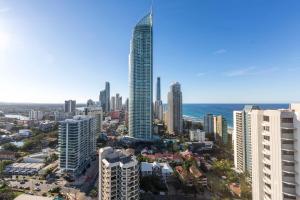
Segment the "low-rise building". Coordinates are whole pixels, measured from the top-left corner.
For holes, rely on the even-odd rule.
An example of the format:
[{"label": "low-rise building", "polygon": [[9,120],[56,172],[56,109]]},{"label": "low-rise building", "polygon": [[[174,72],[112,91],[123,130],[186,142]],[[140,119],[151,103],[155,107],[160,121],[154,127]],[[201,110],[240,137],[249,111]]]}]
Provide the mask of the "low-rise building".
[{"label": "low-rise building", "polygon": [[39,171],[44,165],[45,164],[39,163],[14,163],[9,165],[5,168],[4,173],[10,175],[29,175],[29,176],[37,174]]},{"label": "low-rise building", "polygon": [[196,181],[204,187],[208,186],[207,185],[207,177],[201,172],[200,171],[196,166],[192,165],[189,169],[190,174],[196,179],[198,180]]},{"label": "low-rise building", "polygon": [[32,135],[32,131],[28,129],[23,129],[19,130],[19,132],[17,134],[17,136],[24,137],[30,137]]},{"label": "low-rise building", "polygon": [[167,178],[173,174],[173,170],[168,163],[161,163],[155,162],[151,163],[145,162],[141,162],[141,175],[144,176],[154,175],[161,176],[166,182]]},{"label": "low-rise building", "polygon": [[48,132],[52,131],[55,127],[56,123],[55,122],[46,120],[47,121],[43,121],[39,123],[39,130],[43,131],[44,132]]},{"label": "low-rise building", "polygon": [[8,151],[0,150],[0,160],[15,160],[16,158],[16,153],[11,151]]},{"label": "low-rise building", "polygon": [[204,142],[205,140],[205,131],[202,131],[199,129],[195,130],[190,130],[189,135],[190,133],[190,141],[195,142]]}]

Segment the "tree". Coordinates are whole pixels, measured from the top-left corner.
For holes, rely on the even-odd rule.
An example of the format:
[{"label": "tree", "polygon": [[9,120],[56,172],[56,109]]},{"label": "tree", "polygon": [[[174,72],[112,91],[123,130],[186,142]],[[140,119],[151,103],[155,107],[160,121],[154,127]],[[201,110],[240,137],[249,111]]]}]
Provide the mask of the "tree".
[{"label": "tree", "polygon": [[16,152],[18,151],[18,147],[15,145],[11,143],[7,143],[3,145],[2,146],[2,147],[4,150]]},{"label": "tree", "polygon": [[6,166],[13,163],[13,161],[5,160],[4,161],[0,161],[0,173],[1,175]]}]

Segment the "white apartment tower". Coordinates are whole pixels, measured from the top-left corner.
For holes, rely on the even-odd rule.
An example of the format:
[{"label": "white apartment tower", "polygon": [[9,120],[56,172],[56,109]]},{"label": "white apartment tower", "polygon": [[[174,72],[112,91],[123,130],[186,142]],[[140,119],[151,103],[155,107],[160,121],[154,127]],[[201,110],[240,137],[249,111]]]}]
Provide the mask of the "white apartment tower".
[{"label": "white apartment tower", "polygon": [[111,147],[104,147],[99,150],[99,200],[111,200],[115,199],[126,200],[139,200],[139,167],[138,162],[135,157],[129,154],[125,151],[114,149]]},{"label": "white apartment tower", "polygon": [[80,175],[87,165],[92,159],[96,154],[96,142],[95,138],[96,130],[96,120],[94,117],[77,115],[72,119],[67,119],[59,123],[59,135],[58,139],[59,143],[59,165],[61,172],[66,172],[74,176]]},{"label": "white apartment tower", "polygon": [[29,119],[32,120],[42,120],[43,118],[43,112],[38,110],[31,110],[29,113]]},{"label": "white apartment tower", "polygon": [[233,114],[233,133],[232,138],[234,153],[234,165],[236,170],[240,172],[248,172],[251,178],[251,169],[252,165],[251,164],[252,160],[251,151],[251,117],[249,113],[253,110],[258,110],[259,108],[258,106],[252,105],[246,105],[243,110],[239,111],[234,111]]},{"label": "white apartment tower", "polygon": [[300,159],[299,151],[300,147],[300,104],[291,104],[290,109],[284,110],[255,110],[251,111],[251,129],[252,151],[252,190],[253,200],[285,200],[300,199],[300,167],[299,163]]}]

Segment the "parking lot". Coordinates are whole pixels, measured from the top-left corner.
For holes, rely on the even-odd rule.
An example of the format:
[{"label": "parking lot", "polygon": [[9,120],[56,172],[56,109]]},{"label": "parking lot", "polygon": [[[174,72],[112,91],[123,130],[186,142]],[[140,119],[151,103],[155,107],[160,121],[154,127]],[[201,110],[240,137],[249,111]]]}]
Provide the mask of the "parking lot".
[{"label": "parking lot", "polygon": [[44,181],[40,180],[28,179],[30,180],[14,180],[9,182],[10,186],[16,189],[19,189],[24,190],[28,193],[36,194],[41,195],[44,193],[46,193],[50,190],[58,186],[57,183],[55,183],[49,184]]}]

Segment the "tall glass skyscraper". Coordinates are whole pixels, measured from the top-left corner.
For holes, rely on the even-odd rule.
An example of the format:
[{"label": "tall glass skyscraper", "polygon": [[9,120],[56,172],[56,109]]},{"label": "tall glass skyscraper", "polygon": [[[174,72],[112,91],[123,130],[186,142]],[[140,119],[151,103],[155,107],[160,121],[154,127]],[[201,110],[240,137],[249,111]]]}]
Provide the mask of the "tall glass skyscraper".
[{"label": "tall glass skyscraper", "polygon": [[134,28],[133,32],[130,46],[129,63],[129,135],[135,138],[143,140],[152,140],[152,112],[153,90],[153,42],[152,35],[153,37],[152,26],[152,11],[139,21]]}]

